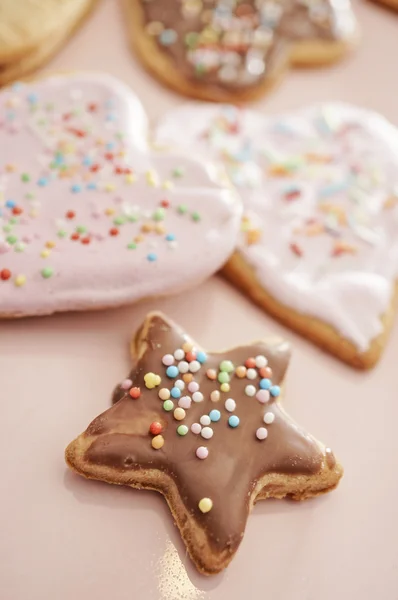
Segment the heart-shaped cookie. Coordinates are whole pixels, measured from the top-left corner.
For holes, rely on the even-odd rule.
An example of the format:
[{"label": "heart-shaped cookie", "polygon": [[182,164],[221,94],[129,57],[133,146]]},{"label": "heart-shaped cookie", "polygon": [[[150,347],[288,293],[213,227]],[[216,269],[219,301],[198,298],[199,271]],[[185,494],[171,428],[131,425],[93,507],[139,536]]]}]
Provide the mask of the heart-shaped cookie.
[{"label": "heart-shaped cookie", "polygon": [[146,67],[165,84],[183,94],[205,100],[228,102],[251,100],[264,93],[280,76],[290,64],[300,66],[315,66],[329,63],[343,57],[357,40],[357,25],[349,0],[204,0],[125,0],[131,35],[131,42]]},{"label": "heart-shaped cookie", "polygon": [[54,77],[27,85],[19,84],[0,93],[0,315],[9,317],[52,313],[58,311],[107,307],[180,291],[208,277],[224,264],[233,250],[238,236],[241,206],[234,192],[218,184],[206,164],[183,156],[152,153],[147,144],[147,120],[140,102],[125,85],[105,75],[93,74],[75,74]]},{"label": "heart-shaped cookie", "polygon": [[289,114],[271,117],[229,106],[193,104],[168,113],[157,130],[157,142],[178,144],[210,157],[223,164],[243,197],[245,209],[238,251],[226,266],[225,274],[270,313],[352,365],[365,368],[373,365],[380,355],[392,319],[398,266],[398,131],[380,115],[352,106],[336,103],[315,106]]}]

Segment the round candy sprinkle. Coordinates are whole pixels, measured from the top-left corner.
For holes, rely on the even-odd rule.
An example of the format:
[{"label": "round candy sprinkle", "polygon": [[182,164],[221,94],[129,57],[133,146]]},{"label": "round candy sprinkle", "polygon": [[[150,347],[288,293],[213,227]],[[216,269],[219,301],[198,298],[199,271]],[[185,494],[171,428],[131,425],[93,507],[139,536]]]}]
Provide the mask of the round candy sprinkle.
[{"label": "round candy sprinkle", "polygon": [[174,363],[174,359],[173,355],[169,354],[167,354],[162,357],[162,363],[166,366],[170,366]]},{"label": "round candy sprinkle", "polygon": [[179,388],[175,387],[173,387],[170,392],[172,397],[176,399],[180,398],[181,394],[181,392]]},{"label": "round candy sprinkle", "polygon": [[196,360],[202,364],[206,362],[207,358],[207,356],[205,352],[203,351],[198,351],[196,355]]},{"label": "round candy sprinkle", "polygon": [[267,367],[260,368],[259,373],[261,378],[265,378],[270,379],[272,378],[272,370],[271,368],[267,366]]},{"label": "round candy sprinkle", "polygon": [[261,355],[259,355],[255,357],[255,366],[259,369],[267,366],[268,362],[268,361],[265,356]]},{"label": "round candy sprinkle", "polygon": [[179,407],[175,409],[173,415],[176,420],[180,420],[179,421],[184,419],[186,415],[186,413],[184,409],[180,407]]},{"label": "round candy sprinkle", "polygon": [[208,369],[206,372],[206,376],[211,380],[215,380],[217,376],[216,370],[214,369]]},{"label": "round candy sprinkle", "polygon": [[152,440],[152,447],[157,450],[162,448],[164,444],[164,439],[162,435],[156,435]]},{"label": "round candy sprinkle", "polygon": [[221,383],[227,383],[230,381],[230,377],[228,373],[224,371],[221,371],[218,375],[218,381]]},{"label": "round candy sprinkle", "polygon": [[261,379],[259,384],[261,389],[268,390],[271,388],[272,384],[271,380],[267,378],[262,378],[264,379]]},{"label": "round candy sprinkle", "polygon": [[228,398],[225,402],[224,406],[227,411],[232,412],[236,409],[236,403],[234,399],[230,398]]},{"label": "round candy sprinkle", "polygon": [[203,498],[199,501],[198,506],[199,508],[202,513],[206,513],[212,510],[213,504],[212,500],[209,498]]},{"label": "round candy sprinkle", "polygon": [[174,409],[174,404],[172,400],[166,400],[163,404],[163,409],[168,412]]},{"label": "round candy sprinkle", "polygon": [[257,378],[257,372],[255,369],[251,368],[249,368],[248,370],[247,368],[246,376],[248,379],[253,380]]},{"label": "round candy sprinkle", "polygon": [[188,388],[189,392],[193,393],[199,390],[199,384],[197,382],[193,381],[188,384]]},{"label": "round candy sprinkle", "polygon": [[177,349],[174,353],[174,358],[179,361],[183,360],[185,356],[185,353],[183,349]]},{"label": "round candy sprinkle", "polygon": [[210,411],[209,416],[211,421],[214,422],[218,422],[221,418],[221,414],[219,410],[214,409]]},{"label": "round candy sprinkle", "polygon": [[210,427],[206,426],[202,428],[201,432],[200,432],[202,437],[206,439],[210,439],[213,435],[213,429]]},{"label": "round candy sprinkle", "polygon": [[178,369],[180,373],[187,373],[189,369],[189,363],[185,361],[180,361],[178,364]]},{"label": "round candy sprinkle", "polygon": [[[183,347],[186,353],[185,356],[186,361],[191,362],[195,360],[196,360],[196,353],[195,353],[191,351],[186,351],[185,348]],[[186,344],[182,345],[185,346]]]},{"label": "round candy sprinkle", "polygon": [[178,404],[179,406],[184,409],[189,409],[191,406],[191,398],[188,396],[183,396],[179,399]]},{"label": "round candy sprinkle", "polygon": [[219,401],[221,396],[220,397],[220,392],[217,390],[211,391],[210,398],[212,402],[217,402]]},{"label": "round candy sprinkle", "polygon": [[248,358],[245,362],[246,369],[247,368],[255,368],[256,364],[255,363],[255,359],[253,358]]},{"label": "round candy sprinkle", "polygon": [[131,388],[132,384],[132,380],[130,379],[125,379],[120,385],[121,388],[125,390],[127,390]]},{"label": "round candy sprinkle", "polygon": [[169,389],[165,388],[161,388],[159,391],[158,395],[161,400],[168,400],[170,397],[170,393]]},{"label": "round candy sprinkle", "polygon": [[201,364],[196,360],[194,360],[189,363],[189,371],[193,373],[195,373],[200,370],[201,366]]},{"label": "round candy sprinkle", "polygon": [[278,397],[280,394],[280,387],[276,385],[273,385],[270,389],[270,394],[274,397]]},{"label": "round candy sprinkle", "polygon": [[170,378],[174,378],[178,376],[179,372],[179,371],[177,367],[178,366],[172,365],[166,369],[166,375]]},{"label": "round candy sprinkle", "polygon": [[220,387],[221,391],[224,392],[228,392],[230,391],[230,387],[229,383],[222,383]]},{"label": "round candy sprinkle", "polygon": [[179,390],[183,390],[185,387],[185,382],[180,379],[175,381],[174,386],[178,388]]},{"label": "round candy sprinkle", "polygon": [[184,373],[182,377],[185,383],[187,383],[187,384],[193,381],[193,375],[190,373]]},{"label": "round candy sprinkle", "polygon": [[11,276],[11,271],[8,269],[2,269],[0,272],[0,279],[4,281],[7,281]]},{"label": "round candy sprinkle", "polygon": [[264,403],[268,402],[270,398],[270,394],[268,390],[262,389],[256,393],[256,398],[260,403]]},{"label": "round candy sprinkle", "polygon": [[22,274],[21,274],[17,276],[14,281],[15,286],[20,287],[22,287],[26,282],[26,276]]},{"label": "round candy sprinkle", "polygon": [[203,394],[200,392],[198,391],[194,393],[193,392],[192,399],[195,402],[202,402],[204,398]]},{"label": "round candy sprinkle", "polygon": [[186,353],[188,353],[192,351],[194,347],[192,343],[193,342],[186,341],[182,346],[183,351]]},{"label": "round candy sprinkle", "polygon": [[140,397],[141,393],[140,388],[138,387],[132,387],[129,392],[130,396],[134,399],[138,399]]},{"label": "round candy sprinkle", "polygon": [[247,370],[245,366],[241,365],[236,368],[236,374],[238,378],[244,378],[246,375]]},{"label": "round candy sprinkle", "polygon": [[211,421],[210,417],[207,415],[202,415],[200,418],[200,423],[202,426],[206,426],[210,425]]},{"label": "round candy sprinkle", "polygon": [[193,423],[191,426],[191,432],[195,434],[199,434],[201,432],[202,428],[200,424],[198,423]]},{"label": "round candy sprinkle", "polygon": [[180,425],[177,427],[177,431],[178,435],[183,436],[185,436],[188,432],[189,430],[187,426],[185,425]]},{"label": "round candy sprinkle", "polygon": [[155,421],[151,423],[149,430],[152,435],[159,435],[163,429],[161,423]]},{"label": "round candy sprinkle", "polygon": [[151,372],[149,372],[144,375],[144,378],[145,384],[148,389],[152,389],[160,384],[161,380],[160,376]]},{"label": "round candy sprinkle", "polygon": [[232,362],[228,360],[224,360],[220,363],[219,368],[219,370],[223,372],[230,373],[234,370],[234,366]]},{"label": "round candy sprinkle", "polygon": [[229,426],[233,428],[235,428],[239,426],[240,420],[238,416],[234,415],[233,415],[229,417],[228,422]]},{"label": "round candy sprinkle", "polygon": [[263,440],[268,436],[268,432],[266,428],[262,427],[261,427],[257,429],[256,434],[257,439],[262,440]]},{"label": "round candy sprinkle", "polygon": [[250,397],[252,397],[256,394],[256,390],[255,386],[251,385],[247,385],[245,388],[245,394]]},{"label": "round candy sprinkle", "polygon": [[51,278],[54,273],[54,271],[52,267],[47,266],[42,269],[41,272],[42,277],[46,279]]},{"label": "round candy sprinkle", "polygon": [[209,453],[207,448],[203,446],[201,446],[197,448],[196,453],[196,455],[199,459],[203,459],[202,460],[207,458]]},{"label": "round candy sprinkle", "polygon": [[263,418],[264,423],[268,424],[272,424],[274,422],[275,418],[275,417],[274,413],[270,412],[266,412]]}]

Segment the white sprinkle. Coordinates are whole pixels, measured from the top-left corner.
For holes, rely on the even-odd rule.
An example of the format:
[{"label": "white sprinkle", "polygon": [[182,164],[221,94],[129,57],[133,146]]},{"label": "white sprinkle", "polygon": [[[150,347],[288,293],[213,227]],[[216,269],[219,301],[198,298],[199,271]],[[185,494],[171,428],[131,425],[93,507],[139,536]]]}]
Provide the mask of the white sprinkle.
[{"label": "white sprinkle", "polygon": [[236,403],[234,399],[230,398],[228,398],[225,402],[224,406],[227,411],[232,412],[234,411],[236,407]]},{"label": "white sprinkle", "polygon": [[210,397],[212,402],[218,402],[220,399],[220,392],[217,390],[215,390],[211,392]]},{"label": "white sprinkle", "polygon": [[179,361],[183,360],[183,359],[185,356],[185,354],[183,350],[181,349],[177,349],[174,353],[174,358]]},{"label": "white sprinkle", "polygon": [[199,423],[194,423],[191,425],[191,429],[192,433],[197,434],[201,433],[202,427]]},{"label": "white sprinkle", "polygon": [[179,399],[178,404],[181,408],[188,409],[191,407],[191,398],[188,396],[183,396]]},{"label": "white sprinkle", "polygon": [[269,424],[273,423],[275,419],[275,417],[274,413],[270,412],[266,412],[263,418],[264,423]]},{"label": "white sprinkle", "polygon": [[263,440],[267,438],[268,434],[268,432],[266,428],[262,427],[260,428],[258,428],[256,432],[256,436],[259,440]]},{"label": "white sprinkle", "polygon": [[193,381],[191,381],[188,385],[188,390],[192,393],[197,392],[199,389],[199,384],[197,382]]},{"label": "white sprinkle", "polygon": [[210,425],[211,421],[210,417],[207,415],[202,415],[200,418],[200,423],[202,426],[206,426]]},{"label": "white sprinkle", "polygon": [[189,366],[188,362],[184,361],[180,361],[178,364],[178,368],[180,373],[187,373],[189,369]]},{"label": "white sprinkle", "polygon": [[251,385],[247,385],[245,388],[245,392],[249,397],[253,397],[256,393],[256,390],[255,386]]},{"label": "white sprinkle", "polygon": [[189,363],[189,371],[193,373],[197,372],[201,368],[201,364],[198,361],[194,360]]},{"label": "white sprinkle", "polygon": [[197,391],[198,392],[194,392],[192,396],[192,400],[195,402],[202,402],[204,398],[203,394],[201,392]]},{"label": "white sprinkle", "polygon": [[202,437],[206,439],[210,439],[213,435],[213,429],[210,427],[204,426],[201,432]]},{"label": "white sprinkle", "polygon": [[185,387],[185,383],[184,381],[179,379],[174,382],[174,386],[178,388],[179,390],[183,390]]},{"label": "white sprinkle", "polygon": [[257,378],[257,371],[253,368],[249,368],[248,370],[247,368],[246,376],[247,378],[253,380]]},{"label": "white sprinkle", "polygon": [[174,358],[173,355],[169,354],[167,354],[162,357],[162,363],[167,366],[171,366],[174,362]]},{"label": "white sprinkle", "polygon": [[267,366],[268,364],[268,360],[263,355],[259,355],[255,357],[255,364],[257,368],[262,368]]}]

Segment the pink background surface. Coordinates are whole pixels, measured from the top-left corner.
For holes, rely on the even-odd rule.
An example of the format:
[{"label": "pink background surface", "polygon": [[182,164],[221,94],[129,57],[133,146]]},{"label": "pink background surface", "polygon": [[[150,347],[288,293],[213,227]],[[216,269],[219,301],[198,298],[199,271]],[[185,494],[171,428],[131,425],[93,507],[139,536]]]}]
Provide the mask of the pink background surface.
[{"label": "pink background surface", "polygon": [[[117,310],[0,323],[1,434],[0,439],[1,482],[0,511],[0,596],[6,600],[62,600],[79,599],[211,600],[265,597],[274,600],[336,600],[367,599],[394,600],[398,597],[397,375],[398,325],[380,364],[372,373],[358,373],[344,366],[271,320],[221,279],[215,277],[183,297],[145,303]],[[199,575],[191,564],[161,495],[86,481],[67,471],[63,459],[63,448],[100,412],[108,407],[112,386],[126,375],[129,368],[128,341],[148,310],[158,308],[182,324],[205,347],[215,349],[246,342],[273,332],[281,333],[292,342],[294,353],[287,380],[286,408],[299,422],[334,449],[347,471],[336,493],[300,504],[284,501],[267,501],[256,506],[249,520],[244,542],[227,571],[210,579]],[[272,94],[256,105],[272,113],[316,100],[342,99],[378,109],[398,125],[398,16],[364,1],[355,4],[364,39],[356,54],[332,69],[291,72]],[[141,97],[151,118],[184,101],[152,80],[128,51],[119,2],[103,0],[97,12],[45,70],[82,68],[108,71],[126,81]]]}]

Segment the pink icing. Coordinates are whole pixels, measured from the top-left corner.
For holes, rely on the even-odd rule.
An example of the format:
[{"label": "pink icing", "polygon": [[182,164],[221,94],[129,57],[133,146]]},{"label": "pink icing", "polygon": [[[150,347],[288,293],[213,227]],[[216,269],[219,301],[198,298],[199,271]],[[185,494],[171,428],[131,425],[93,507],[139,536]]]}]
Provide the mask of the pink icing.
[{"label": "pink icing", "polygon": [[5,269],[11,271],[11,278],[0,281],[0,315],[31,315],[122,304],[150,296],[178,292],[211,275],[224,263],[234,248],[239,231],[240,203],[233,193],[216,182],[208,165],[181,155],[167,155],[152,152],[147,145],[147,118],[139,101],[125,85],[110,77],[98,74],[77,74],[54,77],[27,85],[18,84],[0,93],[0,249],[0,274]]}]

